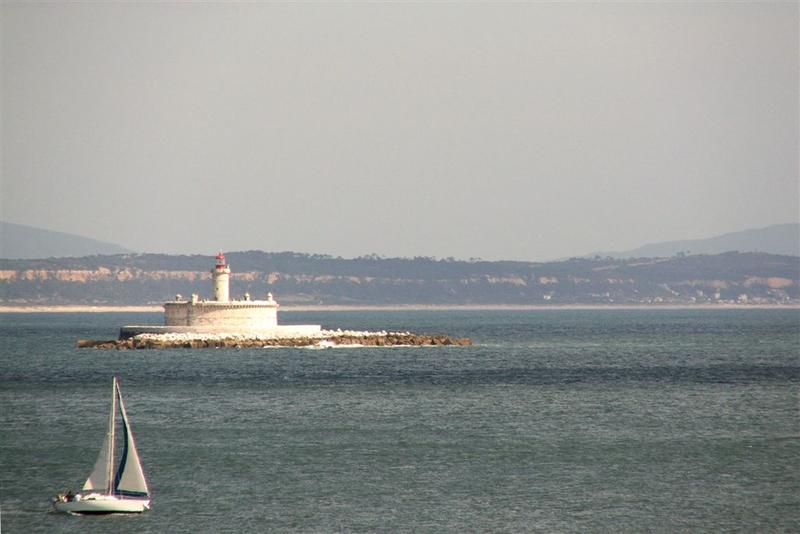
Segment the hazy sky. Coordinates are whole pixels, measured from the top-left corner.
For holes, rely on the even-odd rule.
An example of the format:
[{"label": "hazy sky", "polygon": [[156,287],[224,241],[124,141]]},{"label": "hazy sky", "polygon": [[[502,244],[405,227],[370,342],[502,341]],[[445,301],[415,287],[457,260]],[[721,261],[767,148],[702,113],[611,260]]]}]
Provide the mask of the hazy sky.
[{"label": "hazy sky", "polygon": [[190,253],[254,249],[326,253],[348,257],[366,254],[538,260],[637,246],[656,241],[699,237],[799,220],[798,165],[798,3],[377,4],[81,3],[5,4],[2,11],[2,220],[108,240],[139,251]]}]

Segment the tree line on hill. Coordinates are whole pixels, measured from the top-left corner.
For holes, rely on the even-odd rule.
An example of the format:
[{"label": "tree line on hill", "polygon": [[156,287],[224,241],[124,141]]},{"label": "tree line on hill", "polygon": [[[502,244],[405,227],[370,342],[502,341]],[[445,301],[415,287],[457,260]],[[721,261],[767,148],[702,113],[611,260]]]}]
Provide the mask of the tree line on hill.
[{"label": "tree line on hill", "polygon": [[[282,304],[362,305],[421,304],[472,305],[709,303],[714,302],[793,303],[800,301],[800,257],[732,252],[714,255],[680,255],[669,258],[614,259],[609,257],[577,258],[553,262],[492,261],[418,258],[383,258],[374,255],[348,259],[312,253],[246,251],[226,254],[233,271],[230,294],[237,297],[249,292],[253,298],[263,298],[269,290]],[[122,254],[116,255],[30,260],[0,260],[0,304],[46,303],[55,304],[133,304],[160,303],[178,294],[210,298],[211,255]]]}]

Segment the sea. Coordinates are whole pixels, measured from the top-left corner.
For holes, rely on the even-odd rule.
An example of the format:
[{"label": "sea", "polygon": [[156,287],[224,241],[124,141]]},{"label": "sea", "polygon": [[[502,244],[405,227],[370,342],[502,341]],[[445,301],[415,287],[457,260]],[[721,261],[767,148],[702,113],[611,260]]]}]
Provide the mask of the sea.
[{"label": "sea", "polygon": [[[123,351],[74,348],[77,338],[113,339],[123,324],[160,324],[162,317],[154,313],[53,313],[0,315],[0,527],[3,533],[58,532],[701,532],[713,531],[792,532],[800,529],[800,309],[686,309],[570,310],[518,310],[282,312],[281,322],[347,329],[442,333],[473,338],[474,347],[187,349]],[[67,488],[79,489],[91,470],[105,434],[113,375],[117,375],[152,495],[152,510],[138,515],[74,516],[52,512],[50,496]]]}]

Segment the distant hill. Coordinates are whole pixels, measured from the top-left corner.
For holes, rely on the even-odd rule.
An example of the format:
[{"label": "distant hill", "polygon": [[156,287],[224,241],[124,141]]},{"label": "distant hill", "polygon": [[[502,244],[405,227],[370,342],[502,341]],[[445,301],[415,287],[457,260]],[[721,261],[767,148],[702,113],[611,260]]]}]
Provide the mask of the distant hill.
[{"label": "distant hill", "polygon": [[680,254],[719,254],[732,251],[745,252],[759,252],[783,255],[800,256],[800,224],[796,223],[773,225],[765,228],[740,231],[704,239],[684,240],[671,241],[645,245],[634,250],[610,252],[597,252],[588,256],[596,256],[617,258],[656,257],[671,257]]},{"label": "distant hill", "polygon": [[[480,261],[439,260],[431,258],[383,258],[372,256],[350,259],[286,252],[246,251],[226,254],[232,268],[231,295],[241,299],[247,292],[256,300],[271,292],[282,305],[400,305],[665,304],[720,303],[800,304],[800,257],[736,252],[714,255],[695,255],[650,259],[576,258],[558,262]],[[0,260],[0,304],[109,304],[114,305],[160,303],[180,294],[186,297],[196,292],[201,298],[210,298],[212,256],[173,256],[158,253],[31,260]]]},{"label": "distant hill", "polygon": [[118,245],[104,242],[68,233],[46,230],[29,226],[4,222],[0,222],[0,258],[9,259],[25,259],[63,257],[78,257],[94,255],[106,255],[132,253],[132,251]]}]

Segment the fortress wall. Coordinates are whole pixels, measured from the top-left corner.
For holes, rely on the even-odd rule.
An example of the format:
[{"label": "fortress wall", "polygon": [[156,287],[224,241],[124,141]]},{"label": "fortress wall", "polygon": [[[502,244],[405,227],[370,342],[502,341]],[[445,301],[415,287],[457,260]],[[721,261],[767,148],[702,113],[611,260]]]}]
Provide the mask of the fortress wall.
[{"label": "fortress wall", "polygon": [[167,303],[164,305],[165,313],[164,318],[166,326],[186,326],[189,324],[188,319],[188,315],[189,303]]},{"label": "fortress wall", "polygon": [[245,331],[277,327],[277,306],[250,302],[245,303],[233,302],[229,303],[201,302],[194,304],[190,302],[165,303],[165,326],[188,326],[214,328],[237,329]]}]

